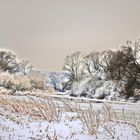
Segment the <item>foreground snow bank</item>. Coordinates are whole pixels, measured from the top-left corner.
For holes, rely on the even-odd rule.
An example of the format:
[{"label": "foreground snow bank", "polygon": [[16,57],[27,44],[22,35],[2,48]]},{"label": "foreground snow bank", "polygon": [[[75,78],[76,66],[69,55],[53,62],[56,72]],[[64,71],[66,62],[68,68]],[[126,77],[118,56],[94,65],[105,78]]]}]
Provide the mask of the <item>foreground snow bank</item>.
[{"label": "foreground snow bank", "polygon": [[55,139],[63,140],[68,139],[66,140],[71,140],[75,139],[80,140],[92,140],[99,139],[97,140],[111,139],[130,140],[138,140],[137,134],[134,129],[130,126],[126,124],[124,124],[118,123],[120,124],[109,122],[111,123],[104,123],[99,129],[97,138],[94,136],[89,135],[88,132],[83,129],[82,123],[78,120],[70,120],[71,118],[75,116],[75,115],[71,113],[66,113],[68,114],[63,116],[64,119],[61,122],[57,123],[54,122],[50,123],[48,121],[36,120],[37,121],[30,119],[32,118],[23,117],[22,115],[22,119],[24,119],[24,123],[21,122],[20,124],[5,118],[4,116],[0,116],[0,139],[3,140],[17,140],[36,139],[47,140],[57,138]]},{"label": "foreground snow bank", "polygon": [[[99,113],[100,114],[95,113],[93,109],[91,108],[90,107],[91,111],[87,109],[87,113],[83,111],[80,113],[81,110],[75,110],[74,112],[74,108],[70,105],[71,108],[65,108],[63,109],[61,119],[58,121],[49,121],[40,117],[35,118],[29,114],[33,113],[28,107],[28,111],[31,113],[25,115],[24,113],[19,110],[21,108],[20,103],[17,107],[18,113],[14,112],[14,113],[9,110],[13,108],[9,108],[8,104],[6,109],[4,106],[0,105],[0,139],[3,140],[27,140],[25,139],[31,140],[35,139],[48,140],[52,140],[56,139],[63,140],[102,140],[107,139],[111,140],[115,139],[126,140],[138,140],[138,132],[136,132],[135,128],[128,124],[129,123],[124,123],[120,121],[112,121],[111,114],[111,108],[109,108],[108,113],[105,107],[104,109],[105,113],[103,116],[103,112]],[[36,112],[41,111],[36,108]],[[92,116],[96,115],[94,116],[96,117],[97,114],[97,119]],[[106,118],[106,121],[101,120]],[[28,104],[28,101],[25,102]],[[83,114],[85,114],[85,118]],[[38,99],[33,98],[36,100]],[[71,111],[67,110],[70,109]],[[16,102],[16,100],[13,101]],[[21,98],[20,101],[22,100]],[[98,126],[96,125],[99,124]],[[93,131],[88,131],[91,130]]]}]

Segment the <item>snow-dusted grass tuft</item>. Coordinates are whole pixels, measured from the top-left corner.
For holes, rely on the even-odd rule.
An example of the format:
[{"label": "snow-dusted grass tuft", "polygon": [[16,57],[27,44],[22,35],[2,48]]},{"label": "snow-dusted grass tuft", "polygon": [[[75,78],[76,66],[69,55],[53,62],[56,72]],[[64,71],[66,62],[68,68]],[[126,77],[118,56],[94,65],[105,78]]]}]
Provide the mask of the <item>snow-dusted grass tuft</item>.
[{"label": "snow-dusted grass tuft", "polygon": [[84,128],[88,130],[89,134],[94,135],[95,135],[97,139],[97,136],[98,130],[101,123],[100,115],[97,111],[96,113],[90,104],[89,110],[88,108],[88,111],[83,111],[81,110],[79,114],[77,115],[79,115],[79,119],[80,119],[84,127]]}]

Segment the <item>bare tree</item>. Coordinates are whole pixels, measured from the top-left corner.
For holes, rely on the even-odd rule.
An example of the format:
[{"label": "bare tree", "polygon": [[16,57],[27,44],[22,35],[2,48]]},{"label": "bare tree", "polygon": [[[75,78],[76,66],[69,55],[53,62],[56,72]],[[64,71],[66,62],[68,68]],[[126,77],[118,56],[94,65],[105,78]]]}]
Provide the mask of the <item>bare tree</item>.
[{"label": "bare tree", "polygon": [[109,69],[111,73],[112,77],[110,78],[117,80],[121,80],[126,82],[125,86],[124,91],[123,91],[127,98],[133,95],[136,88],[140,88],[140,65],[138,61],[137,62],[137,57],[136,57],[139,52],[138,46],[137,45],[136,47],[137,43],[131,41],[127,41],[125,45],[122,46],[120,50],[117,51],[114,55],[113,59],[111,59],[111,61]]},{"label": "bare tree", "polygon": [[108,73],[110,65],[110,63],[114,55],[114,52],[116,51],[108,50],[104,50],[106,51],[102,51],[101,54],[99,62],[100,67],[102,68],[104,72]]},{"label": "bare tree", "polygon": [[114,51],[108,50],[101,52],[97,52],[93,51],[93,52],[89,54],[84,57],[85,73],[93,77],[98,73],[103,73],[101,74],[105,73],[109,77],[108,71],[109,73],[110,62],[113,57]]},{"label": "bare tree", "polygon": [[93,51],[93,52],[85,56],[83,60],[84,66],[84,71],[86,75],[94,76],[94,75],[96,71],[100,71],[99,66],[99,52],[97,52]]},{"label": "bare tree", "polygon": [[20,62],[19,63],[17,67],[17,72],[23,73],[25,75],[32,70],[33,66],[30,62],[31,61],[25,60],[24,60]]},{"label": "bare tree", "polygon": [[63,69],[67,74],[69,78],[69,81],[66,83],[69,84],[69,86],[71,86],[73,82],[79,82],[82,78],[82,70],[81,59],[80,52],[76,52],[76,53],[71,54],[73,55],[68,55],[65,60],[65,63]]}]

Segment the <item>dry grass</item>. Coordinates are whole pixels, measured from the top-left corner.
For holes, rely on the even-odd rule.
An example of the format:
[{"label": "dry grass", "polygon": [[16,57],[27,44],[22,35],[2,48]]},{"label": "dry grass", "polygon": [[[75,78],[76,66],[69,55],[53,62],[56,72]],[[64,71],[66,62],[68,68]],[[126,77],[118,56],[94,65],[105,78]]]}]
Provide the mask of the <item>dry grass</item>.
[{"label": "dry grass", "polygon": [[[88,110],[85,110],[81,109],[79,104],[75,102],[68,101],[62,100],[62,102],[64,105],[64,111],[74,112],[78,114],[77,118],[75,119],[80,119],[81,122],[85,131],[86,129],[90,135],[95,135],[97,139],[98,138],[99,130],[101,126],[103,128],[103,132],[107,137],[111,138],[115,138],[116,133],[115,126],[114,128],[113,123],[118,123],[122,123],[132,125],[140,135],[140,122],[138,117],[134,114],[130,117],[129,118],[123,109],[121,113],[117,114],[113,108],[112,108],[111,104],[104,104],[101,110],[97,111],[94,110],[91,104],[89,106]],[[49,98],[45,100],[41,99],[40,100],[36,98],[30,98],[27,100],[20,100],[12,98],[8,98],[5,96],[1,96],[0,99],[0,107],[2,107],[14,113],[22,114],[24,115],[28,115],[34,118],[35,119],[46,120],[50,122],[54,121],[59,123],[62,119],[62,110],[60,110],[60,107]],[[55,139],[57,140],[58,138],[55,132],[52,136],[46,136],[51,139]],[[72,134],[68,137],[71,138]],[[110,123],[110,122],[114,122],[112,123]]]},{"label": "dry grass", "polygon": [[60,108],[55,106],[54,102],[50,99],[43,101],[45,100],[38,100],[38,101],[32,98],[31,99],[37,107],[39,111],[40,113],[41,111],[42,116],[47,120],[50,122],[52,121],[56,121],[59,122],[60,121],[62,116],[62,112],[61,112]]},{"label": "dry grass", "polygon": [[79,107],[78,103],[77,103],[74,101],[66,100],[62,100],[64,109],[66,111],[73,112],[77,112]]},{"label": "dry grass", "polygon": [[101,122],[100,115],[99,113],[95,112],[91,105],[90,106],[88,109],[88,111],[83,111],[80,109],[79,108],[80,112],[78,115],[79,115],[79,119],[80,119],[85,129],[88,129],[88,131],[91,135],[95,135],[97,139],[97,135],[99,127]]},{"label": "dry grass", "polygon": [[56,121],[59,122],[61,120],[62,114],[61,110],[56,108],[52,100],[49,99],[45,101],[41,100],[36,100],[32,98],[29,98],[31,99],[27,101],[23,100],[25,101],[21,101],[14,99],[8,99],[8,100],[4,98],[1,97],[0,100],[0,106],[2,106],[6,109],[11,111],[15,113],[19,113],[25,115],[29,115],[36,119],[40,119],[47,120],[50,122],[52,121]]},{"label": "dry grass", "polygon": [[[116,132],[114,125],[110,123],[106,123],[106,124],[102,125],[102,128],[103,128],[104,132],[103,131],[104,135],[106,135],[108,137],[112,139],[114,139],[115,138]],[[119,138],[119,137],[118,137]],[[119,139],[118,140],[119,140]]]},{"label": "dry grass", "polygon": [[[139,118],[138,118],[134,115],[130,118],[127,117],[127,114],[124,113],[124,110],[122,110],[121,116],[117,115],[117,114],[113,108],[112,108],[111,104],[104,104],[100,112],[100,109],[98,112],[93,109],[91,105],[89,107],[87,111],[83,111],[83,110],[79,108],[79,112],[78,114],[79,118],[81,121],[86,131],[87,128],[89,134],[94,135],[98,138],[99,127],[102,127],[103,131],[103,132],[107,137],[112,138],[114,139],[116,135],[116,130],[112,122],[117,123],[127,124],[130,125],[135,128],[136,132],[137,131],[139,135],[140,133],[140,122]],[[119,140],[119,137],[116,138]]]},{"label": "dry grass", "polygon": [[115,115],[115,113],[111,105],[112,104],[104,104],[101,111],[102,112],[104,121],[108,121],[107,122],[109,121],[113,121],[113,119]]}]

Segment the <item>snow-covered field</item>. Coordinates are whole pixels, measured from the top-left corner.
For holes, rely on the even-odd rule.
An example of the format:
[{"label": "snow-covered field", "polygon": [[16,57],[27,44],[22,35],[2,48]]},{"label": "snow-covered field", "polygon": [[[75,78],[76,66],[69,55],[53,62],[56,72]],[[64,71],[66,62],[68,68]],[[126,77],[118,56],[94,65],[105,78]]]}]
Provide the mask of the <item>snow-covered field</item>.
[{"label": "snow-covered field", "polygon": [[0,94],[0,140],[61,140],[95,140],[93,139],[104,140],[106,139],[111,140],[115,139],[118,140],[139,140],[140,126],[140,116],[139,112],[140,112],[139,104],[125,104],[101,103],[89,102],[82,100],[72,100],[60,98],[54,98],[47,96],[43,94],[39,97],[35,96],[35,93],[33,96],[25,95],[24,96],[14,95],[16,96]]}]

